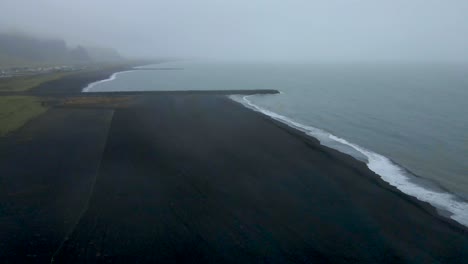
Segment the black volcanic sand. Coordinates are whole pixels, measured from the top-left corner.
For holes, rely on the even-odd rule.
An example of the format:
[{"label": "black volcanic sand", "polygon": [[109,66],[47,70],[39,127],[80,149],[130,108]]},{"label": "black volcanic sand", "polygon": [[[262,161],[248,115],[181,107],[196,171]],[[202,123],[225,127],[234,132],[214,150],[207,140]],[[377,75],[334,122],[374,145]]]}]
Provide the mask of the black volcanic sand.
[{"label": "black volcanic sand", "polygon": [[112,118],[113,110],[97,110],[51,109],[47,113],[29,123],[16,134],[6,139],[0,139],[0,263],[49,263],[53,252],[57,250],[64,238],[74,227],[85,208],[90,196],[106,141],[108,129]]},{"label": "black volcanic sand", "polygon": [[254,262],[285,263],[402,263],[462,263],[468,259],[468,230],[451,220],[440,217],[432,207],[398,191],[381,180],[363,164],[346,155],[322,146],[314,139],[238,104],[223,96],[211,94],[160,94],[140,96],[132,106],[118,109],[54,108],[22,129],[15,135],[0,141],[0,263],[21,263],[26,262],[49,263],[52,257],[55,263],[160,263],[209,262],[250,263]]},{"label": "black volcanic sand", "polygon": [[127,65],[125,66],[117,66],[104,68],[99,70],[91,71],[85,71],[71,74],[63,77],[59,79],[43,83],[38,86],[31,89],[30,93],[39,95],[43,94],[47,94],[80,93],[84,87],[91,83],[101,80],[109,78],[113,74],[120,71],[131,70],[133,66]]},{"label": "black volcanic sand", "polygon": [[353,262],[386,263],[404,262],[425,263],[432,262],[455,263],[464,261],[468,256],[468,238],[466,229],[437,215],[433,208],[401,193],[384,183],[363,164],[345,155],[321,146],[314,140],[220,96],[170,96],[159,95],[145,98],[139,107],[115,110],[95,187],[87,210],[68,239],[58,251],[54,258],[57,263],[132,262],[136,263],[225,262],[237,263],[256,262],[287,262],[324,263]]}]

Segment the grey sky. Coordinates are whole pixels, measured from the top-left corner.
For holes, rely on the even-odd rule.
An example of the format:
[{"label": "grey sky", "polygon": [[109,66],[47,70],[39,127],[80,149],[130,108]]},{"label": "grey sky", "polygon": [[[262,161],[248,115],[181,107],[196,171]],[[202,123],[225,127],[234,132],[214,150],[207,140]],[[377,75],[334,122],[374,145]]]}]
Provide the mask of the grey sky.
[{"label": "grey sky", "polygon": [[0,30],[19,30],[63,38],[72,44],[79,43],[114,47],[126,55],[139,56],[182,56],[216,58],[222,59],[334,61],[415,60],[445,60],[468,61],[468,0],[325,0],[321,1],[303,0],[104,0],[0,0]]}]

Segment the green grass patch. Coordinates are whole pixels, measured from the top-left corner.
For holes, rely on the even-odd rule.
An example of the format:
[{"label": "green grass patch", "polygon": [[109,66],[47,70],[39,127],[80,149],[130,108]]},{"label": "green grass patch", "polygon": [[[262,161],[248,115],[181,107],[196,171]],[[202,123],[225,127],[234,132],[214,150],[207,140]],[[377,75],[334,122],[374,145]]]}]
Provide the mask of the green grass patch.
[{"label": "green grass patch", "polygon": [[52,73],[48,74],[35,75],[27,76],[23,76],[7,78],[0,78],[0,92],[17,92],[26,91],[31,89],[43,83],[50,81],[59,79],[71,73]]},{"label": "green grass patch", "polygon": [[0,96],[0,137],[6,136],[8,134],[20,128],[27,122],[43,113],[47,110],[47,107],[43,106],[40,101],[36,97],[26,96]]}]

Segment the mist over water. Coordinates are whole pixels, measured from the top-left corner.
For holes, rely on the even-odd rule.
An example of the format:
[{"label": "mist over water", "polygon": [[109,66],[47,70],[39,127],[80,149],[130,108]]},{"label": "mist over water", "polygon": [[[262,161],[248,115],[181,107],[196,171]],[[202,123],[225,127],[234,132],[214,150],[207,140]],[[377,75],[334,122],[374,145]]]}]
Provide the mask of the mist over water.
[{"label": "mist over water", "polygon": [[0,31],[19,31],[41,36],[61,38],[74,45],[113,47],[128,57],[150,58],[161,57],[203,58],[236,61],[258,61],[332,63],[341,62],[377,62],[382,61],[401,62],[468,61],[468,1],[462,0],[441,1],[437,0],[403,0],[385,1],[363,0],[316,0],[312,1],[296,0],[285,1],[279,0],[245,0],[229,1],[207,0],[158,0],[154,1],[144,0],[125,1],[121,0],[90,0],[70,1],[48,0],[35,1],[29,0],[1,0],[0,5]]}]

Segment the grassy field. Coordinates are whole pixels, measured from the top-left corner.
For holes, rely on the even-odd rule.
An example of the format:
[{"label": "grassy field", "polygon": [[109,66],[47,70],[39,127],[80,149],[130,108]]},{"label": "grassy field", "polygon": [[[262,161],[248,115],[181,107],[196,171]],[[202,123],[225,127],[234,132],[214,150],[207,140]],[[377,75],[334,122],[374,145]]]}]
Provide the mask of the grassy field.
[{"label": "grassy field", "polygon": [[29,96],[0,96],[0,137],[5,136],[21,127],[27,122],[33,118],[43,113],[47,110],[47,107],[43,106],[37,98]]},{"label": "grassy field", "polygon": [[35,87],[42,83],[54,80],[61,78],[66,75],[70,74],[72,73],[65,73],[56,73],[44,74],[38,75],[24,76],[9,78],[4,78],[0,79],[0,92],[17,92],[26,91]]}]

